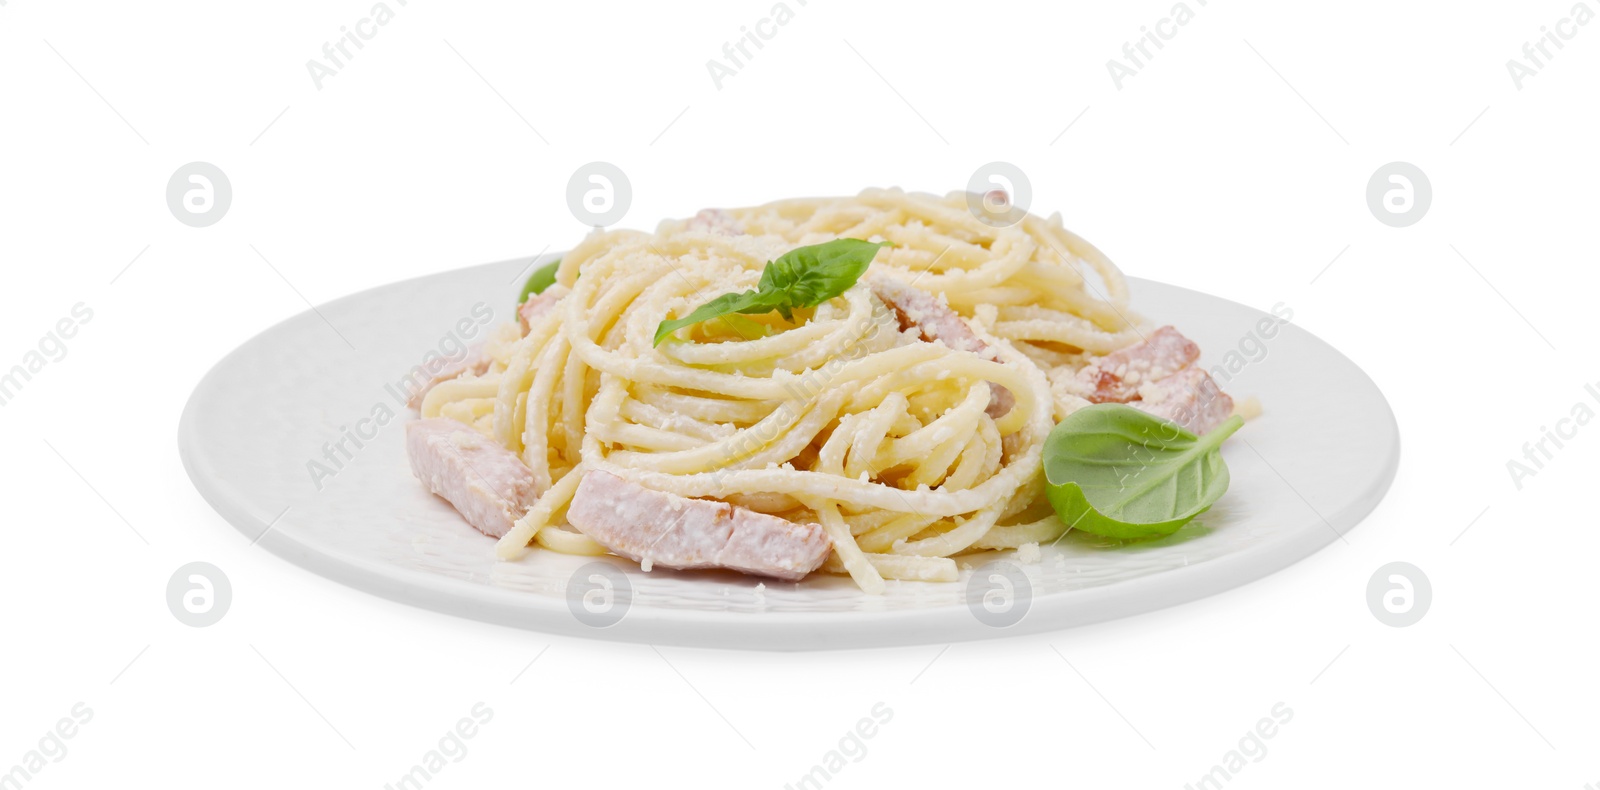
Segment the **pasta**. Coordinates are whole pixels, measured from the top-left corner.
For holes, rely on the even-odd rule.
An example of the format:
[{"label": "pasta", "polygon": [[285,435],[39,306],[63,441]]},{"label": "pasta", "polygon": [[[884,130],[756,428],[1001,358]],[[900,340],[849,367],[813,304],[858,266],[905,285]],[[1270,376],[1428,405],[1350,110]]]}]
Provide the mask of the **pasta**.
[{"label": "pasta", "polygon": [[[864,591],[879,592],[887,579],[956,580],[956,556],[1055,539],[1066,529],[1045,499],[1041,467],[1042,444],[1057,420],[1088,402],[1058,385],[1094,360],[1142,340],[1123,276],[1104,255],[1053,218],[1027,215],[1010,227],[993,227],[968,210],[965,192],[939,196],[871,188],[853,197],[789,200],[662,223],[655,233],[598,230],[561,258],[547,308],[519,326],[500,327],[486,345],[487,369],[434,386],[420,403],[423,418],[446,416],[470,426],[526,463],[539,495],[496,545],[498,557],[515,560],[535,546],[569,554],[603,554],[606,548],[568,524],[565,517],[584,472],[604,471],[658,492],[718,501],[793,522],[819,524],[833,546],[823,571],[848,574]],[[797,247],[836,239],[883,241],[866,276],[839,296],[785,318],[777,312],[728,316],[687,327],[656,346],[656,327],[723,294],[756,288],[766,263]],[[873,282],[906,285],[947,305],[987,351],[917,338],[895,306],[875,294]]]}]

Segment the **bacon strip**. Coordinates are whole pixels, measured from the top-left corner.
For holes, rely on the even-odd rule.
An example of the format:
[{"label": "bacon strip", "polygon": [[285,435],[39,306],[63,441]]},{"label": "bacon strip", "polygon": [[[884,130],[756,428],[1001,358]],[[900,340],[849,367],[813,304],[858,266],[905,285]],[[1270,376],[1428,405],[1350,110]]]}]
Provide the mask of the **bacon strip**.
[{"label": "bacon strip", "polygon": [[586,471],[567,510],[567,522],[617,555],[641,562],[646,568],[654,566],[676,569],[722,568],[797,582],[821,566],[831,551],[831,543],[820,524],[798,523],[713,500],[693,499],[649,489],[602,470]]},{"label": "bacon strip", "polygon": [[1179,424],[1197,435],[1205,433],[1230,416],[1234,409],[1233,399],[1221,390],[1207,372],[1191,367],[1140,388],[1140,398],[1128,404],[1156,416]]},{"label": "bacon strip", "polygon": [[1200,354],[1199,347],[1171,326],[1163,326],[1152,333],[1141,343],[1118,350],[1092,363],[1078,372],[1077,379],[1086,399],[1094,403],[1118,402],[1125,403],[1138,397],[1138,390],[1141,385],[1168,377],[1184,369],[1197,360]]},{"label": "bacon strip", "polygon": [[1208,373],[1193,366],[1200,354],[1199,346],[1170,326],[1163,326],[1152,333],[1142,342],[1114,352],[1093,362],[1078,372],[1067,388],[1093,403],[1125,403],[1155,416],[1175,422],[1198,434],[1209,430],[1233,413],[1233,399],[1221,390]]},{"label": "bacon strip", "polygon": [[498,538],[507,533],[538,497],[532,472],[517,456],[462,424],[446,417],[409,422],[406,429],[407,449],[413,474],[433,493],[449,501],[468,523],[488,536]]},{"label": "bacon strip", "polygon": [[[955,350],[974,353],[987,360],[999,362],[999,354],[973,332],[967,323],[939,297],[887,277],[869,277],[866,282],[874,294],[895,313],[903,329],[916,328],[923,339],[929,342],[939,342]],[[991,399],[986,411],[991,417],[997,418],[1009,412],[1015,402],[1014,394],[1001,385],[991,383]]]}]

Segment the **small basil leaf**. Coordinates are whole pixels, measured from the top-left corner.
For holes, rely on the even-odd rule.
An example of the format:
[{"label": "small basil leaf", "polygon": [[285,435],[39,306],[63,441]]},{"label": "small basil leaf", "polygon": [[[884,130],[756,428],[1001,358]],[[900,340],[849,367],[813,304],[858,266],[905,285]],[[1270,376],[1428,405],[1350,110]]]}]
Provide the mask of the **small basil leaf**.
[{"label": "small basil leaf", "polygon": [[725,323],[732,332],[743,338],[748,339],[770,336],[773,330],[769,325],[748,319],[737,313],[731,313],[721,316],[717,319]]},{"label": "small basil leaf", "polygon": [[786,295],[785,303],[789,308],[813,307],[842,294],[864,274],[883,243],[868,242],[850,238],[842,238],[819,244],[796,248],[768,264],[762,275],[759,290],[780,292]]},{"label": "small basil leaf", "polygon": [[524,303],[533,295],[540,294],[555,282],[556,272],[559,267],[560,258],[535,270],[526,281],[518,301],[518,306]]},{"label": "small basil leaf", "polygon": [[763,313],[771,311],[772,305],[760,305],[760,294],[756,291],[724,294],[699,307],[683,318],[663,321],[656,331],[653,344],[658,346],[664,339],[679,329],[733,313],[746,312]]},{"label": "small basil leaf", "polygon": [[1169,535],[1209,508],[1228,489],[1229,475],[1219,449],[1223,441],[1241,427],[1244,421],[1236,415],[1199,438],[1176,424],[1123,404],[1100,404],[1075,411],[1055,427],[1045,442],[1043,458],[1049,500],[1064,523],[1076,529],[1112,538],[1131,539]]},{"label": "small basil leaf", "polygon": [[682,318],[663,321],[655,332],[654,345],[658,345],[677,329],[731,313],[762,314],[777,310],[787,321],[793,321],[793,309],[814,307],[845,292],[865,273],[879,248],[889,243],[845,238],[797,248],[766,264],[756,290],[720,296]]}]

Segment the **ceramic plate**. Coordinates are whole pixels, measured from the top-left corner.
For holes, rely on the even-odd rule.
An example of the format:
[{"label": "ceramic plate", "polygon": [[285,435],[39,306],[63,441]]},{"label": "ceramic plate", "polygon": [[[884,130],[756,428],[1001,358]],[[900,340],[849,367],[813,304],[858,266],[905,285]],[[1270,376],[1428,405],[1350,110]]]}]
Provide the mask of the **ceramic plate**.
[{"label": "ceramic plate", "polygon": [[491,539],[476,532],[411,476],[403,447],[404,423],[412,414],[395,395],[394,384],[429,355],[481,337],[490,325],[513,318],[514,298],[532,261],[517,260],[454,271],[372,289],[300,314],[258,335],[218,363],[195,388],[180,422],[180,449],[187,471],[206,501],[251,541],[313,572],[383,597],[451,614],[545,632],[676,645],[790,650],[940,643],[1058,629],[1140,613],[1200,598],[1263,577],[1340,538],[1380,502],[1397,469],[1400,442],[1394,417],[1379,389],[1353,362],[1306,331],[1243,305],[1161,283],[1133,279],[1134,307],[1143,315],[1177,326],[1204,349],[1203,366],[1226,373],[1225,388],[1236,397],[1257,397],[1265,410],[1224,446],[1232,488],[1211,510],[1169,539],[1124,545],[1073,532],[1027,564],[1007,552],[971,558],[958,583],[891,582],[884,596],[863,595],[847,578],[820,576],[795,585],[718,572],[644,572],[630,562],[533,551],[519,563],[494,560]]}]

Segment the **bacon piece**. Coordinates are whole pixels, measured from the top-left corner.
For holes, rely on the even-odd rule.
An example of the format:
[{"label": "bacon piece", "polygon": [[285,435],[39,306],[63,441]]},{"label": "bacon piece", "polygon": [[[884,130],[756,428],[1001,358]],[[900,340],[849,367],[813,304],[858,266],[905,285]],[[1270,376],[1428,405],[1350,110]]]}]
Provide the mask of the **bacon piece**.
[{"label": "bacon piece", "polygon": [[797,581],[820,567],[831,551],[831,543],[821,526],[813,523],[797,523],[714,500],[693,499],[646,488],[608,472],[596,470],[584,473],[566,515],[570,524],[614,553],[650,566],[678,569],[726,568],[749,574]]},{"label": "bacon piece", "polygon": [[1149,335],[1143,342],[1114,352],[1093,362],[1078,372],[1076,384],[1080,396],[1094,403],[1118,402],[1125,403],[1135,400],[1142,385],[1164,379],[1181,371],[1198,359],[1200,348],[1171,326],[1164,326]]},{"label": "bacon piece", "polygon": [[468,523],[486,535],[497,538],[507,533],[538,497],[531,470],[514,454],[460,423],[446,417],[408,422],[406,432],[408,456],[413,473],[433,493],[449,501]]},{"label": "bacon piece", "polygon": [[1175,374],[1144,385],[1139,390],[1140,398],[1128,404],[1150,414],[1179,424],[1197,435],[1207,432],[1233,413],[1233,398],[1220,390],[1209,374],[1201,369],[1190,367]]},{"label": "bacon piece", "polygon": [[932,294],[887,277],[872,277],[866,280],[872,292],[895,313],[903,328],[916,328],[926,341],[941,342],[952,349],[975,353],[987,359],[997,359],[996,355],[944,301]]},{"label": "bacon piece", "polygon": [[557,284],[552,284],[540,294],[530,296],[517,310],[521,327],[521,333],[525,336],[528,332],[533,321],[553,308],[569,291],[567,287]]},{"label": "bacon piece", "polygon": [[[955,350],[974,353],[987,360],[999,362],[999,355],[973,331],[965,321],[939,297],[888,277],[869,277],[867,283],[874,294],[895,313],[902,329],[916,328],[923,339],[929,342],[940,342]],[[1014,394],[999,384],[991,383],[991,399],[986,411],[992,417],[998,418],[1010,411],[1015,401]]]},{"label": "bacon piece", "polygon": [[413,409],[419,409],[428,392],[441,383],[468,375],[477,376],[487,372],[493,360],[484,352],[484,344],[480,342],[469,347],[462,359],[445,364],[408,399],[407,406]]}]

